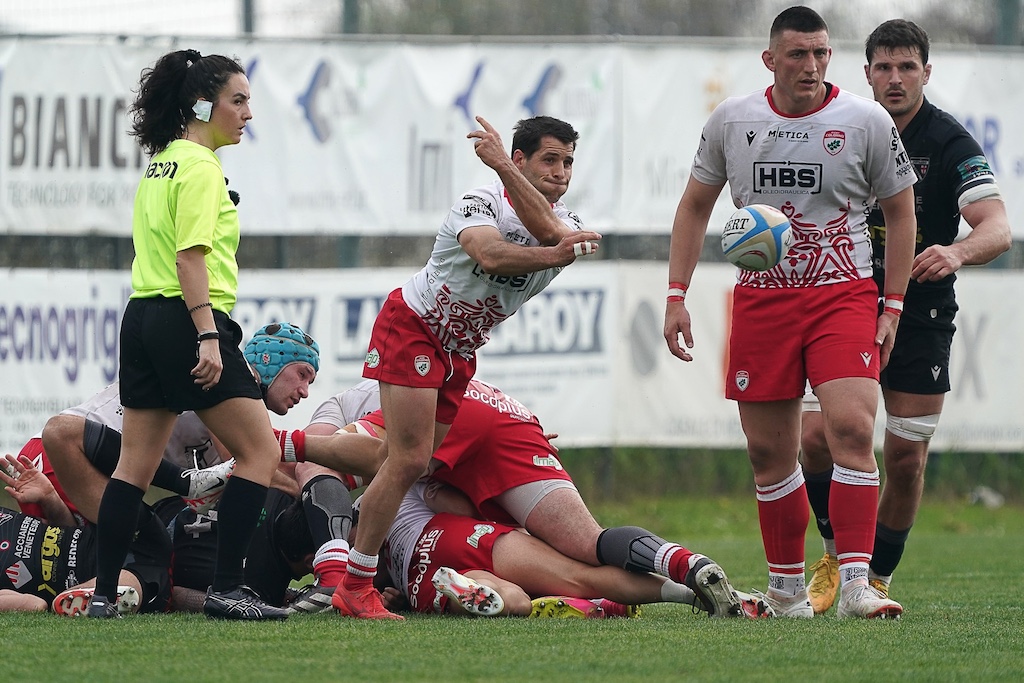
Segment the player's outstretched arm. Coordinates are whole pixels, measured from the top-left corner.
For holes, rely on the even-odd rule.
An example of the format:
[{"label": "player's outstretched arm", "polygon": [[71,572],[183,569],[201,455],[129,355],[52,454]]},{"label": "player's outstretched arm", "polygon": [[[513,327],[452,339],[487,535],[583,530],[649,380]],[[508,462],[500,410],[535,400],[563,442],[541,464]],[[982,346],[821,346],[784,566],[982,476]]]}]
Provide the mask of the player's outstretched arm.
[{"label": "player's outstretched arm", "polygon": [[499,134],[483,117],[477,116],[476,119],[483,129],[469,133],[467,137],[474,140],[474,148],[477,155],[485,164],[496,172],[504,185],[519,218],[527,229],[541,244],[550,246],[558,244],[564,237],[573,231],[554,214],[549,202],[522,174],[505,150]]},{"label": "player's outstretched arm", "polygon": [[461,230],[458,239],[465,252],[490,275],[520,275],[571,264],[580,256],[596,253],[600,234],[589,231],[570,231],[554,246],[525,246],[506,242],[494,226],[476,226]]}]

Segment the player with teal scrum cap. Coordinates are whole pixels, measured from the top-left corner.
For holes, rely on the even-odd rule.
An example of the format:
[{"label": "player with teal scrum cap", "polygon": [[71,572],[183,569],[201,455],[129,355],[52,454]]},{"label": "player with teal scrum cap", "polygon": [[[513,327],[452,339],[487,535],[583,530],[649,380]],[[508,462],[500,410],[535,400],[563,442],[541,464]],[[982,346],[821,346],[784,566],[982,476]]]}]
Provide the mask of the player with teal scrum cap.
[{"label": "player with teal scrum cap", "polygon": [[286,322],[273,322],[259,329],[245,346],[244,353],[245,358],[257,374],[261,391],[266,399],[269,388],[287,366],[296,363],[304,363],[311,367],[313,377],[319,371],[319,344],[299,327]]}]

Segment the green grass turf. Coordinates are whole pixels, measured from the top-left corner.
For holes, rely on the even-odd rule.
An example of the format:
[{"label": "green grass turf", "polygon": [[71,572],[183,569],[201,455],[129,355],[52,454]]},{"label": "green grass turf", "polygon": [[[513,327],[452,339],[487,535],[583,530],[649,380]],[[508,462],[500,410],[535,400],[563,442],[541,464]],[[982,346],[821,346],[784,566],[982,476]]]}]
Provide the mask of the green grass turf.
[{"label": "green grass turf", "polygon": [[[929,502],[924,506],[892,588],[907,611],[900,622],[839,621],[832,612],[812,620],[712,620],[675,604],[646,606],[640,619],[597,621],[411,617],[404,623],[366,623],[321,614],[267,625],[212,622],[195,615],[136,616],[111,623],[64,619],[53,615],[0,615],[1,675],[6,681],[339,681],[669,680],[722,681],[1024,681],[1024,509],[1010,506],[994,510],[952,502]],[[766,576],[753,498],[733,497],[708,499],[660,499],[592,507],[604,525],[638,524],[716,558],[739,589],[764,588]],[[812,534],[807,543],[809,564],[820,556],[820,543]]]}]

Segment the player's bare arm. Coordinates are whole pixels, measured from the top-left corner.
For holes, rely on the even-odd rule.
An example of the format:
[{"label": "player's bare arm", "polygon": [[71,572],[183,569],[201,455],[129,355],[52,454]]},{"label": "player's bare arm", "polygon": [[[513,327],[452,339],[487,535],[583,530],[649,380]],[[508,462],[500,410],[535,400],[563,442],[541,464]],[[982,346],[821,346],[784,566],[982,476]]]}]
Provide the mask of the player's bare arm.
[{"label": "player's bare arm", "polygon": [[[673,223],[670,251],[668,281],[688,285],[699,258],[713,207],[724,185],[707,185],[696,180],[691,176],[678,206]],[[693,360],[687,349],[693,348],[690,316],[683,301],[666,302],[664,334],[670,352],[676,357],[684,361]],[[680,334],[685,347],[680,344]]]},{"label": "player's bare arm", "polygon": [[572,264],[579,256],[596,253],[600,234],[589,231],[571,231],[553,246],[524,246],[505,241],[493,226],[475,226],[461,230],[458,239],[465,252],[490,275],[520,275]]},{"label": "player's bare arm", "polygon": [[483,129],[469,133],[467,137],[474,140],[474,148],[477,155],[485,164],[496,172],[504,185],[519,218],[530,233],[543,244],[549,246],[557,245],[563,238],[573,232],[552,211],[550,202],[529,182],[506,152],[499,133],[481,115],[475,118]]},{"label": "player's bare arm", "polygon": [[989,198],[969,204],[962,209],[961,214],[972,230],[965,238],[949,246],[931,245],[915,258],[911,276],[918,282],[935,281],[943,279],[965,265],[982,265],[990,262],[1012,246],[1012,237],[1004,202],[998,198]]},{"label": "player's bare arm", "polygon": [[[915,201],[912,187],[908,187],[893,196],[879,201],[885,220],[886,227],[884,295],[904,295],[909,281],[914,255],[917,226],[915,212]],[[880,359],[881,367],[885,367],[894,344],[898,323],[898,316],[884,309],[878,320],[876,330],[876,342],[881,348]]]}]

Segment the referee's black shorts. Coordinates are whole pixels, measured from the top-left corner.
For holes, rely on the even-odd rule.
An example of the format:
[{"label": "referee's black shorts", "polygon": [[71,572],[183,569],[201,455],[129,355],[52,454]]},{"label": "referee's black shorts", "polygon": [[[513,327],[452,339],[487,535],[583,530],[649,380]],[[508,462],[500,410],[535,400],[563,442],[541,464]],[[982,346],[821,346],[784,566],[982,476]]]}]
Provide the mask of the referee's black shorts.
[{"label": "referee's black shorts", "polygon": [[183,298],[156,298],[130,299],[121,324],[119,373],[121,404],[127,408],[140,409],[166,409],[178,413],[209,408],[231,398],[241,397],[262,399],[261,391],[239,347],[242,337],[241,329],[227,314],[213,310],[217,330],[220,334],[219,346],[223,363],[222,375],[217,385],[205,392],[190,373],[198,361],[198,347],[196,330]]}]

